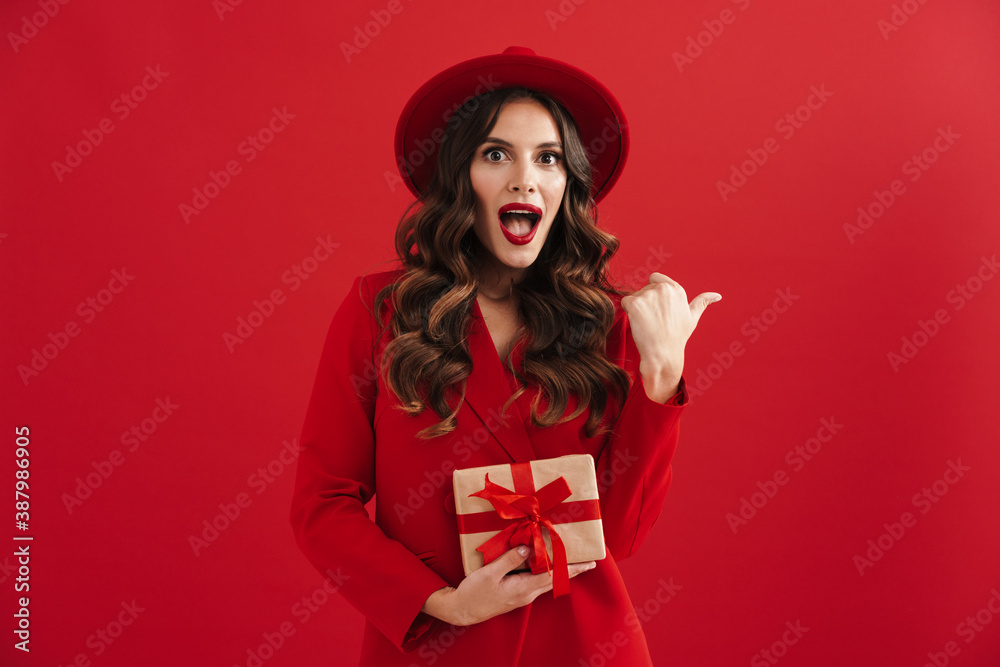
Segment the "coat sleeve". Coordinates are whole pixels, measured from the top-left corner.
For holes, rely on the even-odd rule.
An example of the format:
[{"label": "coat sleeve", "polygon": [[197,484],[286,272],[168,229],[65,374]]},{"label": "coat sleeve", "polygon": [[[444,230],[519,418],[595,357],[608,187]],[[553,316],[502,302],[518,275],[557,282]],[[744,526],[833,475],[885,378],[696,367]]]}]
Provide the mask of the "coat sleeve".
[{"label": "coat sleeve", "polygon": [[626,558],[635,552],[646,538],[659,515],[672,478],[671,464],[678,440],[680,416],[689,401],[683,377],[677,394],[662,404],[647,397],[639,369],[640,357],[632,336],[626,314],[617,323],[621,328],[613,338],[615,350],[609,349],[609,357],[633,377],[631,389],[596,462],[596,468],[606,546],[616,561]]},{"label": "coat sleeve", "polygon": [[289,518],[297,543],[315,568],[340,584],[339,592],[402,651],[412,651],[433,628],[442,622],[419,611],[430,594],[449,585],[401,543],[388,537],[370,518],[365,506],[375,494],[375,440],[373,426],[375,403],[378,388],[373,371],[376,323],[372,316],[374,289],[360,276],[334,316],[327,335],[301,433],[301,444]]}]

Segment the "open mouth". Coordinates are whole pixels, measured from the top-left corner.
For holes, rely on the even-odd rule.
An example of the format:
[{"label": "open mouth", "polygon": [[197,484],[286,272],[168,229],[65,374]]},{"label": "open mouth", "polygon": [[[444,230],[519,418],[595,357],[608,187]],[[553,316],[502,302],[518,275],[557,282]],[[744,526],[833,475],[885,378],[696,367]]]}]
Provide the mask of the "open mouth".
[{"label": "open mouth", "polygon": [[516,209],[500,213],[500,220],[506,229],[516,236],[523,236],[530,232],[537,223],[541,216],[539,214],[526,209]]},{"label": "open mouth", "polygon": [[498,217],[504,235],[508,241],[516,245],[525,245],[533,239],[543,212],[540,208],[532,204],[520,203],[510,203],[499,208]]}]

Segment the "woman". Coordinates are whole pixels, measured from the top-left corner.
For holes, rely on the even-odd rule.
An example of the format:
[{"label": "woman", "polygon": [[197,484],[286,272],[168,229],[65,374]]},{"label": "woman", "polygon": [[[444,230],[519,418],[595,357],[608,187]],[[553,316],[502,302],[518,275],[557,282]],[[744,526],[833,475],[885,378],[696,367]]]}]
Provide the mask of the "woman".
[{"label": "woman", "polygon": [[[605,271],[619,241],[596,226],[596,205],[617,179],[627,154],[628,137],[622,111],[610,92],[586,72],[515,46],[501,54],[467,61],[436,75],[411,98],[398,122],[396,140],[402,176],[423,206],[402,218],[395,242],[402,267],[357,279],[330,326],[304,425],[291,517],[297,541],[315,567],[338,583],[340,593],[367,617],[361,665],[651,665],[647,645],[615,563],[638,548],[658,516],[670,481],[679,415],[688,401],[681,376],[684,346],[706,306],[721,296],[703,292],[689,304],[683,289],[668,277],[654,273],[649,284],[629,296],[609,285]],[[516,549],[465,577],[450,489],[453,470],[568,455],[591,454],[596,462],[607,555],[602,561],[570,565],[571,594],[553,597],[550,574],[510,573],[524,565],[526,554]],[[376,495],[374,522],[364,506]]]}]

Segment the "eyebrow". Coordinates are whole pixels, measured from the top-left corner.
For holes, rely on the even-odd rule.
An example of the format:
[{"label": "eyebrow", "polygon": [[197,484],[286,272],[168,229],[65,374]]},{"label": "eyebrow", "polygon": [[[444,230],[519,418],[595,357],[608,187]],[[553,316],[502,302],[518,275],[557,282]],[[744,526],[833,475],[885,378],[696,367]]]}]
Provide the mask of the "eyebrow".
[{"label": "eyebrow", "polygon": [[[511,148],[515,147],[511,143],[502,139],[494,137],[487,137],[483,143],[496,143]],[[557,148],[562,149],[563,147],[560,142],[544,142],[536,146],[536,148]]]}]

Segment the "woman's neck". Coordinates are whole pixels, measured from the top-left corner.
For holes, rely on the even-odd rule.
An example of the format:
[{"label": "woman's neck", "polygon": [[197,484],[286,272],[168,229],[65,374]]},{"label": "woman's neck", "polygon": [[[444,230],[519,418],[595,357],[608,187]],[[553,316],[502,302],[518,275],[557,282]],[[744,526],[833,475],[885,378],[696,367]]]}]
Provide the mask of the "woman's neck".
[{"label": "woman's neck", "polygon": [[494,302],[503,303],[516,299],[516,292],[515,288],[524,278],[527,272],[527,268],[514,268],[503,266],[492,270],[483,271],[477,279],[478,287],[478,293],[487,299]]}]

